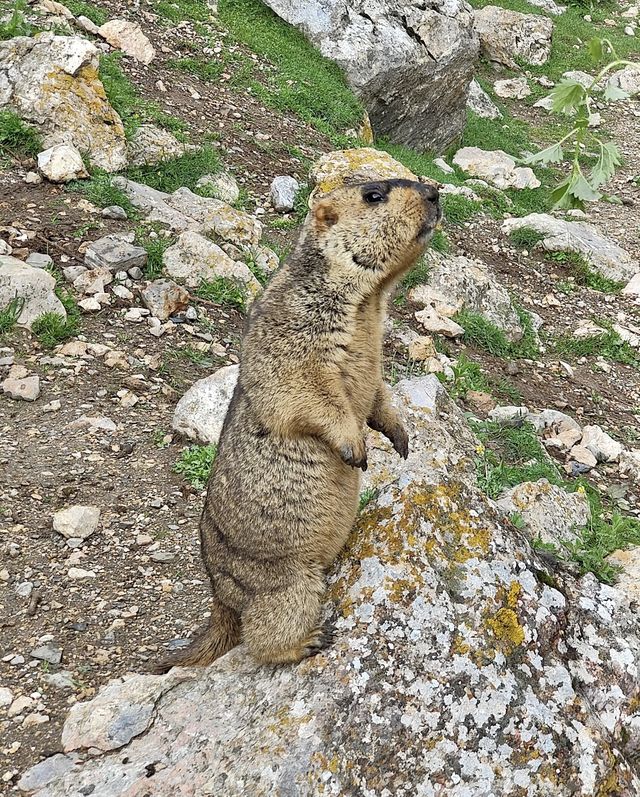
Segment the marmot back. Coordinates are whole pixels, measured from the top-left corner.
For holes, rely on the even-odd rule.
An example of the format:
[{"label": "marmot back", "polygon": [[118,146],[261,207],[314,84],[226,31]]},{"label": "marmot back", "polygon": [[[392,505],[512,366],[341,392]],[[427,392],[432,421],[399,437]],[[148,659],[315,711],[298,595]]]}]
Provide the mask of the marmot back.
[{"label": "marmot back", "polygon": [[239,379],[225,420],[209,484],[200,529],[203,558],[212,583],[213,603],[208,629],[185,650],[165,660],[158,669],[165,670],[174,665],[208,664],[243,640],[257,660],[270,663],[295,662],[318,651],[326,641],[319,623],[325,571],[342,549],[355,519],[359,500],[359,469],[366,469],[365,424],[385,434],[402,457],[408,456],[408,436],[390,402],[382,377],[381,355],[384,314],[389,290],[420,256],[441,215],[435,188],[403,179],[340,188],[314,204],[293,253],[275,274],[259,300],[252,307],[243,341]]}]

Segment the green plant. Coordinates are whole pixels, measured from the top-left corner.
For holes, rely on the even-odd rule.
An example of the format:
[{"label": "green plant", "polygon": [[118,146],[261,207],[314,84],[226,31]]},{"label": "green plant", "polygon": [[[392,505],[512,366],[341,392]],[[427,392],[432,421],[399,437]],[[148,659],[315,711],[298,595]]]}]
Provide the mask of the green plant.
[{"label": "green plant", "polygon": [[203,281],[196,291],[197,296],[212,302],[236,308],[242,312],[246,311],[246,303],[247,297],[246,288],[240,283],[235,280],[221,276],[209,281]]},{"label": "green plant", "polygon": [[514,303],[514,307],[519,317],[524,334],[521,340],[517,342],[509,342],[504,331],[478,313],[466,310],[460,311],[454,319],[465,329],[464,340],[473,344],[496,356],[516,358],[535,358],[539,352],[534,329],[529,314]]},{"label": "green plant", "polygon": [[[552,109],[556,114],[563,114],[573,121],[573,128],[558,141],[524,159],[524,163],[549,165],[560,163],[565,160],[565,148],[571,149],[570,160],[570,174],[556,186],[551,195],[553,208],[584,208],[586,202],[600,199],[603,195],[601,188],[612,178],[621,162],[620,151],[615,143],[604,140],[595,134],[589,125],[593,114],[594,94],[600,84],[612,70],[634,64],[618,57],[610,39],[593,38],[589,44],[589,51],[595,62],[601,62],[606,57],[613,58],[599,72],[588,87],[572,79],[565,78],[551,91]],[[605,102],[613,102],[628,97],[628,93],[608,81],[604,89],[603,98]],[[582,168],[585,148],[595,148],[597,153],[596,160],[587,175]]]},{"label": "green plant", "polygon": [[217,451],[217,447],[214,445],[203,446],[199,445],[193,445],[183,450],[173,468],[174,471],[179,474],[196,489],[201,490],[206,486]]},{"label": "green plant", "polygon": [[187,20],[197,22],[205,22],[211,18],[211,12],[205,0],[169,0],[154,0],[153,5],[155,12],[160,16],[171,22],[176,23]]},{"label": "green plant", "polygon": [[451,194],[446,194],[441,197],[441,205],[445,219],[449,224],[460,225],[467,221],[480,211],[481,207],[480,203],[461,195]]},{"label": "green plant", "polygon": [[109,15],[101,8],[95,4],[81,0],[66,0],[64,5],[76,16],[85,16],[97,25],[100,26],[107,22]]},{"label": "green plant", "polygon": [[361,493],[360,492],[359,501],[359,506],[358,511],[361,512],[365,509],[368,504],[374,500],[375,500],[378,494],[378,490],[374,488],[368,488]]},{"label": "green plant", "polygon": [[548,257],[556,262],[565,263],[569,265],[571,269],[575,284],[588,287],[594,290],[610,294],[620,293],[624,286],[624,282],[619,282],[605,277],[592,269],[585,259],[580,254],[573,252],[554,252],[548,254]]},{"label": "green plant", "polygon": [[139,213],[124,192],[113,185],[113,175],[99,169],[91,169],[91,177],[87,180],[75,181],[67,185],[67,190],[82,193],[90,201],[98,207],[105,207],[117,205],[123,208],[131,221],[139,218]]},{"label": "green plant", "polygon": [[428,283],[430,272],[430,267],[423,257],[410,269],[404,277],[401,284],[407,291],[418,285]]},{"label": "green plant", "polygon": [[523,227],[521,228],[512,230],[509,234],[509,237],[512,243],[517,246],[523,248],[531,249],[545,237],[544,235],[529,227]]},{"label": "green plant", "polygon": [[460,397],[464,398],[470,390],[484,392],[488,391],[488,384],[486,379],[479,364],[472,361],[462,352],[452,367],[454,378],[450,392],[453,397]]},{"label": "green plant", "polygon": [[10,301],[4,308],[0,310],[0,337],[3,336],[12,331],[16,324],[24,306],[24,298],[16,297]]},{"label": "green plant", "polygon": [[158,190],[170,193],[182,187],[186,187],[193,191],[196,189],[196,183],[202,176],[218,172],[220,168],[220,159],[217,150],[210,145],[206,145],[199,149],[186,153],[180,157],[167,160],[158,164],[133,167],[127,170],[127,176],[134,181],[144,183]]},{"label": "green plant", "polygon": [[167,65],[172,68],[180,70],[196,76],[204,82],[214,82],[218,80],[225,69],[225,64],[223,59],[213,61],[208,59],[187,57],[188,58],[174,59],[170,60]]},{"label": "green plant", "polygon": [[24,123],[13,111],[0,111],[0,155],[22,158],[27,157],[35,157],[42,149],[40,136],[34,128]]},{"label": "green plant", "polygon": [[162,275],[164,264],[163,260],[165,251],[176,242],[176,238],[162,233],[165,232],[161,225],[147,225],[136,228],[136,244],[143,247],[147,252],[147,261],[143,269],[145,276],[149,279],[155,279]]},{"label": "green plant", "polygon": [[450,247],[449,239],[444,231],[436,229],[430,242],[430,248],[438,252],[445,254],[449,251]]},{"label": "green plant", "polygon": [[255,261],[250,257],[246,262],[249,269],[259,283],[264,287],[267,283],[269,278],[269,274],[259,267]]},{"label": "green plant", "polygon": [[49,349],[73,337],[78,334],[78,316],[77,309],[75,313],[69,313],[66,319],[61,314],[54,312],[48,312],[43,314],[33,322],[31,328],[32,332],[38,339],[44,348]]},{"label": "green plant", "polygon": [[24,13],[27,11],[27,4],[22,0],[14,0],[12,11],[10,17],[5,21],[0,21],[0,40],[6,40],[21,36],[31,36],[34,31],[32,26],[25,17]]},{"label": "green plant", "polygon": [[[640,369],[640,358],[634,349],[612,329],[607,329],[607,331],[599,335],[581,338],[577,338],[570,335],[562,336],[555,341],[555,349],[559,354],[579,357],[594,356],[599,356],[609,360]],[[600,321],[596,322],[606,329],[606,322]]]}]

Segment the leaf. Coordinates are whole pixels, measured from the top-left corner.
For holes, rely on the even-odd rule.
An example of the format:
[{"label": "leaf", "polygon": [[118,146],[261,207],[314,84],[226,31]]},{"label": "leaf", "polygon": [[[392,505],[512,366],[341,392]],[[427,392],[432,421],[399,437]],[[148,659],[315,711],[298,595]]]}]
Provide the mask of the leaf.
[{"label": "leaf", "polygon": [[592,58],[596,61],[600,61],[604,56],[603,40],[597,37],[594,37],[589,41],[588,46],[589,52]]},{"label": "leaf", "polygon": [[553,204],[553,209],[568,209],[578,207],[583,208],[583,203],[575,204],[575,201],[569,191],[571,183],[571,176],[560,183],[552,192],[550,197]]},{"label": "leaf", "polygon": [[584,103],[586,96],[586,90],[581,84],[574,80],[570,79],[564,79],[554,88],[550,94],[553,101],[552,110],[557,113],[563,113],[569,115],[575,113],[579,106]]},{"label": "leaf", "polygon": [[599,199],[602,194],[593,188],[584,176],[581,171],[579,171],[572,176],[571,182],[569,190],[572,195],[577,198],[584,201],[593,201]]},{"label": "leaf", "polygon": [[522,160],[523,163],[528,164],[534,164],[538,163],[543,164],[556,163],[561,162],[564,158],[564,152],[560,144],[556,143],[536,153],[531,154]]},{"label": "leaf", "polygon": [[604,92],[604,99],[608,101],[615,101],[628,98],[630,96],[629,93],[614,84],[610,81],[606,85]]},{"label": "leaf", "polygon": [[615,173],[616,169],[621,163],[621,158],[619,149],[614,143],[610,142],[604,143],[600,142],[600,154],[598,159],[591,172],[590,182],[595,189],[608,182]]}]

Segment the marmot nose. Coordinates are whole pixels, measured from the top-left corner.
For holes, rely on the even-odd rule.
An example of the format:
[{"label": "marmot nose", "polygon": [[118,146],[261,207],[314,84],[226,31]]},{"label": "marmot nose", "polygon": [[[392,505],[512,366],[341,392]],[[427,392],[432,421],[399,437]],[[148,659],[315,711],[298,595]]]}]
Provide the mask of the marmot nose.
[{"label": "marmot nose", "polygon": [[421,183],[419,187],[420,192],[426,201],[431,202],[437,202],[439,198],[439,191],[435,186],[428,184]]}]

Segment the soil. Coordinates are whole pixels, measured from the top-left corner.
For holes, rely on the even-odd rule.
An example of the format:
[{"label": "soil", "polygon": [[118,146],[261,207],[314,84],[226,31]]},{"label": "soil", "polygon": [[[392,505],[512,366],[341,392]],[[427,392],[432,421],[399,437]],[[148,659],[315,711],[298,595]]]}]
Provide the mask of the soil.
[{"label": "soil", "polygon": [[[70,704],[90,698],[108,679],[144,670],[157,654],[190,635],[206,617],[208,586],[199,555],[198,520],[204,497],[172,469],[186,443],[171,434],[171,419],[177,400],[193,382],[222,365],[237,362],[243,318],[238,311],[206,304],[206,324],[178,323],[170,335],[152,338],[145,323],[132,323],[122,318],[130,303],[116,300],[99,314],[82,317],[81,339],[131,354],[136,362],[127,368],[107,367],[102,357],[64,357],[43,350],[32,335],[18,331],[0,342],[0,358],[8,355],[41,377],[41,396],[34,404],[0,397],[0,686],[33,699],[31,707],[14,719],[0,708],[0,789],[12,794],[20,772],[61,749],[61,729]],[[630,445],[640,446],[640,371],[613,362],[607,372],[595,368],[595,359],[558,358],[550,341],[574,329],[579,319],[594,316],[616,322],[621,314],[638,325],[640,307],[627,297],[608,297],[581,286],[568,296],[557,291],[558,283],[571,277],[568,268],[534,252],[526,254],[509,245],[496,220],[481,215],[462,227],[447,227],[454,252],[485,260],[525,308],[541,315],[543,351],[538,361],[518,361],[515,366],[472,347],[446,341],[452,358],[464,349],[496,386],[505,378],[530,409],[558,408],[605,429]],[[295,233],[270,226],[276,215],[269,207],[268,192],[272,177],[286,173],[304,181],[309,160],[332,148],[328,139],[290,114],[264,107],[249,90],[236,87],[232,73],[212,84],[169,67],[169,59],[189,56],[204,43],[190,23],[163,28],[145,12],[139,20],[159,52],[148,69],[123,59],[121,64],[143,96],[187,122],[194,142],[213,132],[223,162],[249,194],[248,210],[258,209],[267,228],[265,239],[287,250]],[[132,229],[132,222],[107,221],[79,195],[49,184],[26,185],[23,177],[32,164],[10,164],[0,175],[0,237],[10,242],[19,257],[34,251],[50,253],[59,267],[83,263],[83,244],[117,230]],[[589,212],[602,231],[633,251],[640,251],[640,188],[628,180],[640,174],[640,131],[637,104],[628,103],[607,123],[626,156],[613,188],[628,204],[623,206],[600,204]],[[53,512],[72,504],[95,505],[101,509],[99,530],[74,550],[52,527]],[[622,484],[626,511],[640,515],[640,496],[613,469],[599,468],[590,477],[605,489]],[[109,417],[118,427],[114,433],[75,428],[72,424],[82,415]],[[387,369],[412,370],[405,353],[391,338],[385,348]],[[46,639],[63,651],[60,665],[46,664],[29,654]],[[423,334],[409,307],[391,306],[395,321]],[[67,670],[73,679],[65,689],[51,684],[50,675]],[[97,3],[113,16],[135,14],[119,4]],[[95,574],[79,581],[68,578],[70,565]],[[47,412],[44,406],[59,399],[60,410]],[[235,48],[220,35],[220,48]],[[257,60],[262,71],[272,67]],[[550,293],[560,304],[549,304]]]}]

